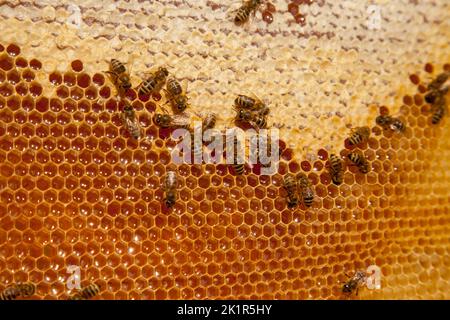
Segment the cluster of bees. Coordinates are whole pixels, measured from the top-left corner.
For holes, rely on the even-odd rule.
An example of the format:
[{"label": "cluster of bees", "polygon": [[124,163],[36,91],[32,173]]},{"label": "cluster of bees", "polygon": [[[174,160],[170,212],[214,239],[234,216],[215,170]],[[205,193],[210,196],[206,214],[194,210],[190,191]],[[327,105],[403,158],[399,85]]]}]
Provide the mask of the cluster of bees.
[{"label": "cluster of bees", "polygon": [[35,291],[36,288],[34,284],[30,283],[19,283],[11,286],[3,290],[4,291],[0,293],[0,300],[14,300],[20,297],[25,298],[29,297],[33,295],[34,295]]},{"label": "cluster of bees", "polygon": [[[432,114],[431,121],[434,125],[440,122],[447,111],[447,104],[445,96],[449,92],[450,84],[446,84],[450,77],[450,72],[446,71],[436,76],[427,86],[427,93],[425,97],[426,102],[430,104]],[[350,295],[354,293],[358,294],[359,288],[365,285],[367,278],[366,272],[362,271],[357,271],[353,276],[345,275],[350,279],[342,286],[342,292],[346,295]],[[381,115],[376,118],[376,123],[384,129],[388,129],[400,133],[405,130],[405,125],[400,119],[387,115]],[[342,177],[342,160],[333,153],[330,157],[330,172],[334,184],[341,184],[342,178],[336,182],[333,177],[338,174]],[[367,140],[370,134],[370,130],[361,128],[357,128],[353,133],[349,139],[350,145],[356,145]],[[367,173],[369,167],[366,160],[362,154],[353,152],[348,155],[349,160],[356,164],[362,173]]]},{"label": "cluster of bees", "polygon": [[74,295],[69,298],[69,300],[87,300],[92,298],[99,294],[101,290],[99,285],[95,284],[97,283],[93,283],[83,288],[78,292]]}]

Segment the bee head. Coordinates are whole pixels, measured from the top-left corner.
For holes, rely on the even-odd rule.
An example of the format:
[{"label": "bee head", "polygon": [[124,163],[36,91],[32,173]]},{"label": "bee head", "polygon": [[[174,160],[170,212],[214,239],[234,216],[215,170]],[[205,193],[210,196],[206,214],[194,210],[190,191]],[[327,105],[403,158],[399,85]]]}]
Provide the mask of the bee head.
[{"label": "bee head", "polygon": [[174,199],[170,198],[169,198],[165,200],[165,204],[167,208],[171,208],[175,203]]},{"label": "bee head", "polygon": [[133,108],[130,104],[126,103],[123,108],[124,111],[132,111],[133,109]]},{"label": "bee head", "polygon": [[154,122],[158,125],[160,125],[162,122],[163,115],[161,114],[155,114],[154,118]]},{"label": "bee head", "polygon": [[175,106],[178,112],[180,112],[184,111],[187,107],[187,99],[183,96],[178,96],[175,100]]},{"label": "bee head", "polygon": [[430,104],[435,102],[436,98],[437,95],[435,91],[432,91],[428,93],[425,96],[425,101]]},{"label": "bee head", "polygon": [[342,289],[343,292],[347,294],[352,292],[352,290],[349,284],[348,283],[344,284],[344,285]]},{"label": "bee head", "polygon": [[376,121],[377,124],[381,126],[385,125],[387,122],[387,118],[385,116],[379,115],[381,116],[377,116]]},{"label": "bee head", "polygon": [[160,66],[159,71],[161,74],[162,75],[166,77],[170,74],[169,73],[167,69],[168,68],[162,67],[161,68]]}]

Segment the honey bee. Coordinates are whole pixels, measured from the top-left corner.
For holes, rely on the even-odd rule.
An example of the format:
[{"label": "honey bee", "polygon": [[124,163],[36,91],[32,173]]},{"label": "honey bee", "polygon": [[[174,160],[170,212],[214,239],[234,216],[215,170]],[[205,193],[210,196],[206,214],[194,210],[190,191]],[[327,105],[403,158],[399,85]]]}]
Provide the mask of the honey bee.
[{"label": "honey bee", "polygon": [[235,119],[237,121],[247,122],[256,129],[263,129],[267,127],[267,121],[266,117],[258,113],[242,109],[234,109],[237,111]]},{"label": "honey bee", "polygon": [[[83,299],[89,299],[94,297],[99,294],[100,290],[100,286],[95,283],[93,283],[89,285],[81,290],[78,295]],[[76,298],[73,300],[77,300],[77,295],[76,295],[72,298]]]},{"label": "honey bee", "polygon": [[130,104],[126,103],[124,107],[121,115],[121,119],[123,124],[131,136],[135,139],[139,139],[141,135],[141,131],[137,121],[135,111],[133,107]]},{"label": "honey bee", "polygon": [[360,172],[365,174],[369,172],[369,164],[365,157],[364,156],[360,151],[356,151],[348,154],[348,159],[352,162],[358,167]]},{"label": "honey bee", "polygon": [[357,127],[353,129],[352,128],[351,135],[349,138],[349,144],[352,145],[356,145],[364,142],[367,141],[370,135],[370,128],[365,126],[363,127]]},{"label": "honey bee", "polygon": [[166,114],[156,113],[153,119],[155,124],[160,127],[163,128],[172,128],[170,129],[182,128],[188,130],[190,129],[190,123],[189,119],[183,116],[179,115],[172,116],[168,114]]},{"label": "honey bee", "polygon": [[427,88],[429,92],[425,95],[425,101],[430,104],[434,103],[437,99],[445,95],[448,91],[449,90],[449,86],[447,86],[443,87],[444,83],[448,80],[450,76],[450,72],[443,72],[430,82]]},{"label": "honey bee", "polygon": [[106,73],[110,74],[114,80],[114,83],[117,87],[119,92],[123,93],[125,91],[131,88],[131,80],[129,74],[126,69],[125,65],[123,63],[116,59],[111,59],[109,66],[109,71],[106,71]]},{"label": "honey bee", "polygon": [[351,279],[345,283],[342,288],[342,291],[345,295],[350,296],[354,291],[356,295],[358,295],[358,291],[360,287],[361,287],[365,284],[367,277],[366,273],[363,271],[356,271],[352,278],[346,274],[346,276]]},{"label": "honey bee", "polygon": [[18,291],[19,290],[21,298],[22,297],[29,297],[33,295],[35,293],[36,287],[34,284],[30,283],[24,283],[22,284],[18,284],[17,287]]},{"label": "honey bee", "polygon": [[76,294],[68,298],[70,299],[67,300],[84,300],[84,299],[81,294],[82,293],[76,293]]},{"label": "honey bee", "polygon": [[207,130],[212,129],[215,127],[217,119],[216,115],[214,113],[210,113],[206,115],[202,121],[202,131],[206,131]]},{"label": "honey bee", "polygon": [[266,116],[268,115],[270,110],[264,102],[254,94],[251,94],[251,96],[242,95],[238,95],[234,101],[234,105],[236,109],[243,109],[252,111],[256,112],[260,115],[262,116]]},{"label": "honey bee", "polygon": [[440,97],[438,101],[433,104],[433,106],[432,110],[434,110],[432,117],[432,124],[438,124],[444,116],[446,112],[445,98],[444,97]]},{"label": "honey bee", "polygon": [[178,185],[177,177],[176,173],[173,171],[168,171],[166,177],[165,176],[164,187],[165,196],[164,200],[165,204],[168,208],[172,208],[176,201],[177,197],[177,183]]},{"label": "honey bee", "polygon": [[330,165],[330,173],[332,181],[335,185],[339,185],[342,184],[343,180],[343,165],[342,161],[337,155],[333,154],[331,154],[329,159]]},{"label": "honey bee", "polygon": [[405,125],[400,119],[387,115],[381,115],[376,118],[376,123],[385,129],[390,129],[397,132],[403,132],[405,129]]},{"label": "honey bee", "polygon": [[436,76],[436,78],[432,80],[429,84],[427,88],[429,90],[436,90],[440,89],[450,76],[450,72],[443,72]]},{"label": "honey bee", "polygon": [[[186,85],[182,85],[174,78],[169,78],[166,84],[166,92],[168,96],[168,99],[172,106],[175,112],[179,113],[184,111],[188,106],[188,98],[186,94]],[[185,81],[184,84],[188,84]]]},{"label": "honey bee", "polygon": [[138,93],[140,95],[144,95],[157,93],[161,90],[164,85],[169,74],[168,70],[164,67],[159,67],[155,72],[151,73],[149,77],[140,84],[138,88],[139,88]]},{"label": "honey bee", "polygon": [[261,4],[263,0],[246,0],[239,9],[237,9],[235,16],[234,21],[236,24],[241,25],[247,22],[252,14],[255,15],[256,11]]},{"label": "honey bee", "polygon": [[18,286],[13,286],[5,289],[0,294],[0,301],[5,300],[14,300],[21,295],[20,290],[16,287]]},{"label": "honey bee", "polygon": [[298,173],[296,177],[297,182],[301,197],[302,197],[303,202],[306,207],[310,207],[312,205],[314,198],[314,191],[311,183],[307,176],[303,173]]},{"label": "honey bee", "polygon": [[239,150],[241,147],[241,145],[236,137],[232,135],[233,136],[226,137],[226,141],[227,145],[233,144],[233,152],[234,152],[232,156],[233,158],[233,162],[232,166],[234,170],[237,175],[241,175],[244,173],[245,169],[245,164],[243,163],[236,163],[239,161],[238,158],[238,154]]},{"label": "honey bee", "polygon": [[35,285],[31,283],[19,283],[7,288],[1,293],[0,294],[0,300],[13,300],[17,298],[18,297],[24,297],[24,298],[32,296],[35,292]]},{"label": "honey bee", "polygon": [[287,202],[288,208],[292,209],[293,208],[297,206],[299,201],[297,190],[297,183],[292,175],[288,174],[284,179],[284,183],[283,186],[287,193]]}]

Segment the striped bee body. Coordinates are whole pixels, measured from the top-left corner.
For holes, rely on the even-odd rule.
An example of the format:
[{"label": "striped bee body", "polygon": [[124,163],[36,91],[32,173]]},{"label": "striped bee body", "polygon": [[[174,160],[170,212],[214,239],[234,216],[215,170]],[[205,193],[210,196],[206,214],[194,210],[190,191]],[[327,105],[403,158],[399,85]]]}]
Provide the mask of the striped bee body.
[{"label": "striped bee body", "polygon": [[21,298],[22,297],[29,297],[33,295],[34,295],[36,288],[34,284],[30,283],[24,283],[22,284],[18,284],[17,287],[18,291],[19,290]]},{"label": "striped bee body", "polygon": [[262,0],[247,0],[236,12],[235,18],[234,20],[236,24],[243,24],[248,21],[251,14],[255,12],[259,5],[261,4]]},{"label": "striped bee body", "polygon": [[166,85],[167,91],[171,96],[175,96],[179,95],[183,92],[181,84],[174,78],[169,78]]},{"label": "striped bee body", "polygon": [[120,61],[116,59],[112,59],[110,62],[110,70],[106,72],[110,74],[111,74],[114,79],[114,85],[115,83],[118,87],[119,92],[123,93],[124,90],[127,90],[131,88],[131,80],[129,75],[127,72],[125,65]]},{"label": "striped bee body", "polygon": [[367,127],[358,127],[354,129],[353,129],[350,137],[349,138],[349,144],[352,145],[357,145],[366,141],[367,141],[370,135],[370,129]]},{"label": "striped bee body", "polygon": [[429,90],[439,90],[444,83],[448,80],[450,76],[450,72],[443,72],[436,76],[436,78],[432,80],[429,84],[427,88]]},{"label": "striped bee body", "polygon": [[263,129],[267,127],[267,119],[263,116],[257,115],[251,122],[251,124],[255,127],[261,129]]},{"label": "striped bee body", "polygon": [[444,106],[440,106],[438,107],[437,107],[432,116],[432,124],[437,124],[441,121],[445,114],[445,108]]},{"label": "striped bee body", "polygon": [[336,155],[331,153],[330,158],[330,173],[332,181],[335,185],[339,185],[342,184],[343,180],[343,165],[342,160]]},{"label": "striped bee body", "polygon": [[139,139],[141,135],[141,131],[137,122],[135,111],[131,105],[127,104],[125,106],[121,115],[122,122],[125,127],[131,136],[135,139]]},{"label": "striped bee body", "polygon": [[158,113],[154,116],[153,120],[156,125],[162,128],[169,128],[173,129],[178,128],[182,128],[186,130],[190,130],[190,124],[189,119],[183,118],[179,116],[175,115],[176,116],[172,116],[168,114],[162,114]]},{"label": "striped bee body", "polygon": [[206,115],[202,122],[202,131],[206,131],[207,130],[212,129],[215,127],[217,119],[216,115],[214,113],[210,113]]},{"label": "striped bee body", "polygon": [[165,196],[164,200],[165,204],[168,208],[172,208],[176,201],[177,197],[177,189],[178,181],[176,173],[173,171],[168,171],[166,177],[165,176],[164,187]]},{"label": "striped bee body", "polygon": [[89,299],[94,297],[99,294],[100,290],[100,288],[97,284],[93,283],[86,287],[81,290],[80,294],[83,299]]},{"label": "striped bee body", "polygon": [[404,131],[406,127],[404,123],[400,119],[392,117],[392,116],[384,115],[377,116],[376,123],[385,129],[389,129],[393,131],[399,132],[403,132]]},{"label": "striped bee body", "polygon": [[310,207],[312,205],[314,198],[314,192],[310,181],[304,173],[298,173],[296,177],[298,186],[303,202],[306,207]]},{"label": "striped bee body", "polygon": [[145,95],[157,93],[161,90],[165,83],[168,75],[169,74],[167,69],[163,67],[160,67],[157,71],[152,74],[145,80],[140,84],[139,89],[138,91],[139,95]]},{"label": "striped bee body", "polygon": [[15,286],[4,289],[0,294],[0,300],[6,301],[13,300],[14,300],[21,295],[20,290]]},{"label": "striped bee body", "polygon": [[245,164],[243,163],[237,163],[240,162],[238,158],[239,150],[241,148],[241,144],[239,142],[236,137],[233,136],[227,139],[227,145],[229,144],[233,144],[233,153],[232,158],[233,156],[233,160],[232,166],[235,172],[235,174],[240,175],[244,174],[245,170]]},{"label": "striped bee body", "polygon": [[238,95],[234,102],[236,107],[246,109],[253,110],[256,105],[256,100],[253,98],[243,95]]},{"label": "striped bee body", "polygon": [[360,152],[352,152],[348,154],[348,156],[349,160],[355,164],[358,167],[360,172],[365,174],[368,173],[369,169],[369,165],[363,154]]},{"label": "striped bee body", "polygon": [[299,201],[297,190],[297,183],[292,175],[288,174],[284,179],[284,181],[283,186],[287,193],[287,202],[288,208],[293,208],[297,206]]}]

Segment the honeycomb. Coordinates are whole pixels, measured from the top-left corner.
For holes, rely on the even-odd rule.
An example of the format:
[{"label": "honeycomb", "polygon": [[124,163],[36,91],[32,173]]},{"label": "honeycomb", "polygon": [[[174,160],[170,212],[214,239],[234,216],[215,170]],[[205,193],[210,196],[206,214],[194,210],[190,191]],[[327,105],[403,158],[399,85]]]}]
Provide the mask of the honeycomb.
[{"label": "honeycomb", "polygon": [[[135,96],[132,101],[147,138],[137,141],[128,137],[118,117],[119,106],[103,74],[87,75],[80,60],[72,61],[70,70],[62,74],[54,72],[46,80],[55,87],[56,96],[50,98],[42,94],[44,84],[37,80],[34,73],[43,67],[39,59],[26,59],[16,44],[1,46],[0,72],[1,158],[1,237],[0,282],[4,287],[18,282],[31,282],[37,285],[35,299],[68,298],[72,293],[65,288],[69,275],[66,270],[69,265],[80,266],[83,282],[97,282],[103,289],[101,299],[326,299],[339,298],[345,272],[377,265],[383,270],[382,290],[366,290],[360,293],[362,298],[421,297],[444,299],[449,297],[449,226],[447,181],[449,141],[444,138],[448,130],[445,118],[439,126],[430,126],[429,110],[423,99],[424,87],[417,74],[410,76],[418,88],[414,95],[405,96],[401,112],[409,127],[403,137],[373,126],[372,137],[361,147],[373,170],[366,175],[360,174],[354,166],[348,166],[341,187],[331,184],[327,168],[328,151],[320,149],[315,163],[292,161],[293,151],[281,141],[281,159],[278,172],[271,177],[252,172],[238,177],[224,164],[173,165],[169,151],[175,146],[166,130],[158,129],[152,122],[151,114],[155,111],[156,103],[148,98]],[[312,208],[287,209],[282,181],[285,174],[305,172],[313,183],[317,195]],[[164,194],[160,187],[167,170],[177,170],[180,176],[178,201],[170,213],[161,203]],[[99,104],[99,96],[107,101]]]},{"label": "honeycomb", "polygon": [[[424,101],[425,88],[430,79],[444,69],[449,70],[448,57],[442,53],[449,46],[442,41],[447,33],[432,18],[436,11],[449,6],[445,3],[428,7],[424,3],[399,10],[399,19],[417,10],[429,15],[422,28],[429,28],[431,47],[423,46],[423,35],[407,23],[402,27],[391,17],[400,35],[406,28],[405,39],[413,39],[421,55],[413,62],[398,58],[406,53],[400,49],[385,53],[396,55],[380,74],[368,71],[366,80],[352,76],[365,68],[373,68],[382,53],[376,52],[372,61],[369,52],[383,39],[396,46],[399,42],[385,30],[363,53],[347,48],[335,53],[333,40],[322,49],[352,70],[351,75],[319,59],[308,63],[314,70],[318,64],[324,71],[314,71],[321,79],[328,70],[337,91],[342,90],[341,75],[345,84],[354,80],[361,95],[344,91],[337,104],[349,114],[327,116],[333,96],[321,96],[316,84],[306,85],[313,75],[300,75],[310,95],[300,98],[305,137],[300,139],[303,150],[290,142],[303,134],[289,127],[301,118],[286,119],[272,111],[273,122],[281,122],[281,157],[278,173],[271,176],[261,175],[257,166],[238,177],[224,164],[174,165],[169,154],[176,144],[170,137],[170,132],[154,125],[152,115],[160,106],[158,99],[128,94],[146,138],[138,141],[130,138],[118,117],[122,106],[115,100],[115,90],[102,71],[106,64],[86,50],[96,44],[105,49],[104,57],[110,57],[125,47],[137,50],[148,35],[139,33],[134,40],[131,33],[139,28],[145,14],[160,14],[161,1],[146,13],[133,12],[123,0],[119,9],[136,15],[136,25],[130,25],[128,16],[119,22],[119,30],[127,36],[114,35],[107,42],[101,32],[111,32],[102,8],[95,20],[92,1],[85,2],[89,22],[99,28],[87,37],[82,28],[76,35],[61,23],[56,11],[67,10],[33,2],[0,3],[4,32],[0,53],[0,290],[19,282],[31,282],[37,285],[33,299],[67,299],[75,293],[66,287],[69,266],[80,266],[83,287],[95,281],[103,290],[95,299],[342,299],[341,287],[348,279],[345,274],[376,265],[382,270],[381,289],[371,290],[364,287],[354,299],[450,299],[448,184],[450,148],[448,118],[432,126],[430,108]],[[371,126],[372,134],[367,143],[358,147],[371,164],[371,171],[365,176],[347,162],[343,185],[337,187],[330,182],[327,159],[331,152],[339,153],[344,160],[351,148],[344,142],[348,123]],[[205,54],[201,47],[186,65],[195,65],[196,71],[190,91],[194,105],[206,105],[205,109],[212,111],[215,101],[229,105],[233,94],[222,88],[231,80],[228,69],[216,84],[202,68],[211,68],[210,60],[203,66],[191,62]],[[287,209],[283,183],[285,174],[307,173],[317,194],[311,208]],[[179,178],[179,199],[171,212],[161,204],[164,196],[161,187],[166,171],[177,170]],[[374,115],[387,113],[400,116],[407,126],[405,134],[395,134],[374,125]],[[264,47],[267,32],[277,34],[285,22],[278,14],[292,18],[290,13],[277,10],[273,21],[265,30],[257,20],[257,47]],[[307,27],[320,17],[330,17],[334,5],[321,1],[308,7]],[[284,102],[300,96],[286,94],[277,84],[294,89],[292,83],[280,81],[269,85],[271,99]],[[274,51],[260,63],[265,65],[280,49],[283,36],[273,37]],[[281,64],[272,68],[282,69],[275,79],[298,78]],[[268,77],[272,69],[265,69],[247,57],[243,61]],[[211,59],[220,54],[226,56],[233,46],[221,50],[213,46],[207,53]],[[307,107],[317,99],[325,102],[317,117]],[[39,30],[52,34],[39,45],[33,40]],[[163,19],[183,19],[169,11],[179,5],[170,3]],[[157,53],[153,60],[171,62],[172,54]],[[379,104],[358,111],[355,106],[369,100]],[[250,70],[246,84],[262,77]],[[304,61],[293,52],[285,61]],[[157,35],[150,43],[164,50]],[[314,47],[324,39],[308,40],[308,46]],[[197,17],[186,17],[198,29]],[[143,69],[143,61],[137,61],[134,70]],[[363,89],[371,86],[374,91],[367,96]],[[344,44],[350,32],[339,37]],[[215,93],[205,92],[202,86],[212,88]],[[323,122],[322,131],[311,129]],[[290,101],[284,110],[295,110]],[[339,29],[343,15],[335,21]],[[180,55],[175,61],[190,59]],[[182,78],[190,74],[180,69]],[[50,51],[55,59],[45,58]],[[223,113],[233,113],[229,106]]]}]

